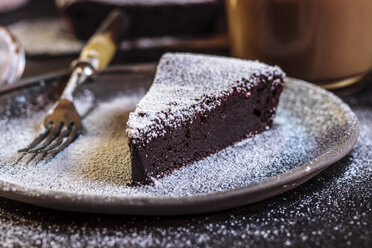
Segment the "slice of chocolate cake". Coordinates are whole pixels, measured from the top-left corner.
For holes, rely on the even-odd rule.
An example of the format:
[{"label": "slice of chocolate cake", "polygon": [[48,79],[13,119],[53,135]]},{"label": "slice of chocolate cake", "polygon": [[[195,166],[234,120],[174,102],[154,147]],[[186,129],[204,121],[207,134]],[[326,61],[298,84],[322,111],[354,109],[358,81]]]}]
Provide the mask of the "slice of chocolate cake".
[{"label": "slice of chocolate cake", "polygon": [[176,53],[170,53],[163,55],[159,63],[153,84],[149,91],[139,103],[127,122],[127,131],[131,153],[133,182],[145,182],[151,177],[158,177],[175,169],[203,158],[243,139],[268,129],[272,124],[279,98],[284,86],[284,74],[280,68],[270,66],[254,61],[203,55]]}]

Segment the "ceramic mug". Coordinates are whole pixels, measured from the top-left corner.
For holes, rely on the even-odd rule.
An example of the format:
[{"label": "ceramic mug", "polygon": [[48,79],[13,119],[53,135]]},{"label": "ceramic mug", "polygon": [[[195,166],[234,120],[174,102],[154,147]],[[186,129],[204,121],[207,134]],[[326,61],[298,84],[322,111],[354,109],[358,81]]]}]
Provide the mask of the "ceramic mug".
[{"label": "ceramic mug", "polygon": [[353,83],[372,69],[372,0],[366,0],[239,0],[226,0],[227,13],[229,24],[231,48],[233,56],[249,59],[257,59],[267,63],[280,65],[286,73],[291,76],[330,86],[344,86],[345,82]]}]

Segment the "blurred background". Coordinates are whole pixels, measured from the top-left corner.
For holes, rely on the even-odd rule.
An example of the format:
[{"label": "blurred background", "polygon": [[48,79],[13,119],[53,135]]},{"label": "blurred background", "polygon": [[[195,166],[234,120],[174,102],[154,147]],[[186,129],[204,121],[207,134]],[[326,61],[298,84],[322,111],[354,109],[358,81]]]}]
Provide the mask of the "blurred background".
[{"label": "blurred background", "polygon": [[131,25],[120,48],[114,59],[113,64],[148,62],[156,62],[165,51],[185,51],[216,54],[228,54],[228,48],[224,0],[157,1],[111,1],[69,0],[58,1],[48,0],[2,0],[0,4],[0,25],[5,26],[21,41],[26,53],[26,66],[24,77],[28,77],[39,74],[68,68],[71,61],[77,57],[84,43],[114,7],[118,7],[125,11]]},{"label": "blurred background", "polygon": [[256,59],[272,65],[279,65],[290,76],[309,81],[340,94],[349,94],[364,88],[371,77],[372,59],[372,36],[371,21],[372,1],[368,0],[349,1],[345,0],[271,0],[108,0],[2,0],[0,4],[0,25],[8,28],[20,42],[24,48],[27,58],[25,77],[68,68],[71,61],[77,57],[85,41],[90,37],[112,9],[120,9],[126,17],[129,24],[120,47],[112,63],[117,64],[156,62],[164,52],[190,52],[233,56],[248,59]]}]

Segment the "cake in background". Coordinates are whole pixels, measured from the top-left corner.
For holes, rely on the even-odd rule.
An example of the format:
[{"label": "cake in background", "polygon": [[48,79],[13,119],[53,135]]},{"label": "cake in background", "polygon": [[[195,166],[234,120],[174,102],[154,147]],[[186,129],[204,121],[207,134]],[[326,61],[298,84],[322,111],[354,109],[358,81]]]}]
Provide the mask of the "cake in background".
[{"label": "cake in background", "polygon": [[206,35],[214,33],[225,29],[224,12],[224,0],[118,0],[56,0],[57,6],[64,21],[77,37],[84,40],[91,36],[98,26],[113,8],[118,8],[126,14],[130,23],[130,27],[127,34],[127,38],[170,36],[178,36],[182,37]]}]

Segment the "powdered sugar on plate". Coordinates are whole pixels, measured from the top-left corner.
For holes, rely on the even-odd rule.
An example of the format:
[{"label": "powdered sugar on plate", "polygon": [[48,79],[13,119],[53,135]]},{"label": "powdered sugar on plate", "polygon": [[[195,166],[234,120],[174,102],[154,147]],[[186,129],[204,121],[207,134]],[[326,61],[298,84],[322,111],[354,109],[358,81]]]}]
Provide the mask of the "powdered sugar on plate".
[{"label": "powdered sugar on plate", "polygon": [[[370,124],[372,120],[372,87],[358,94],[343,99],[352,106],[360,122],[360,137],[352,152],[345,158],[335,164],[307,183],[285,194],[252,205],[221,212],[193,216],[165,217],[152,217],[97,215],[56,211],[36,207],[0,198],[0,244],[4,247],[166,247],[305,247],[371,247],[372,241],[372,189],[372,130]],[[295,91],[291,94],[286,90],[283,96],[278,117],[283,109],[301,110],[301,107],[289,107],[293,104],[303,105],[310,100],[305,91],[310,87],[305,87],[304,91],[299,90],[298,97],[294,97]],[[334,100],[327,97],[316,97],[326,105]],[[302,113],[286,112],[298,120]],[[11,179],[12,175],[3,169],[0,179],[5,175]],[[310,116],[307,120],[299,123],[313,123]],[[3,122],[0,126],[2,132],[7,122]],[[19,102],[23,102],[24,98],[20,97]],[[304,125],[303,129],[312,130]],[[319,130],[320,124],[313,130]],[[23,183],[18,178],[17,183]],[[289,106],[282,105],[287,102]],[[329,144],[324,141],[319,143]],[[334,107],[336,111],[341,109]]]},{"label": "powdered sugar on plate", "polygon": [[154,179],[154,185],[131,187],[126,185],[130,179],[129,153],[125,133],[125,124],[130,113],[143,94],[122,95],[106,101],[94,103],[94,96],[88,91],[78,99],[77,106],[79,111],[85,112],[93,106],[92,110],[83,121],[85,132],[72,144],[53,159],[37,163],[32,161],[28,163],[26,157],[14,164],[17,149],[25,146],[33,137],[35,129],[44,114],[42,111],[18,118],[1,117],[0,132],[4,135],[0,141],[0,180],[6,181],[35,189],[46,191],[51,190],[79,195],[96,194],[109,197],[114,196],[127,197],[191,196],[222,191],[256,183],[288,171],[314,159],[332,149],[349,134],[350,128],[355,120],[347,106],[342,104],[337,98],[330,100],[329,95],[306,84],[298,83],[288,83],[283,93],[273,128],[252,138],[244,140],[198,162],[180,169],[160,179]]}]

